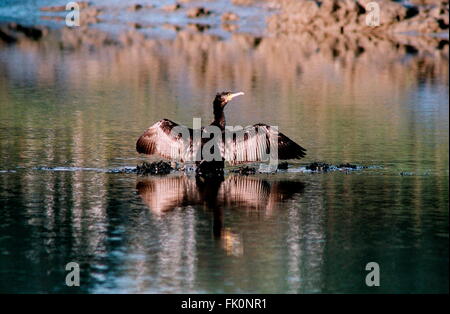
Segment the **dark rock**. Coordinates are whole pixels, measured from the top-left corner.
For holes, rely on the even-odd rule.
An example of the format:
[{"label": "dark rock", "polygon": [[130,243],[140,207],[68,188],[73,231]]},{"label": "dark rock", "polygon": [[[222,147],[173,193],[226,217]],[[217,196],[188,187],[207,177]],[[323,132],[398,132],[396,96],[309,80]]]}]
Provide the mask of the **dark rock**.
[{"label": "dark rock", "polygon": [[329,170],[330,169],[330,165],[326,163],[322,162],[313,162],[306,166],[307,171],[308,170],[317,171],[323,171],[325,172]]},{"label": "dark rock", "polygon": [[190,23],[189,22],[188,27],[191,29],[200,32],[204,32],[204,31],[209,29],[212,27],[208,24]]},{"label": "dark rock", "polygon": [[411,45],[406,44],[404,47],[407,54],[414,55],[418,54],[418,49]]},{"label": "dark rock", "polygon": [[437,47],[438,50],[442,50],[447,46],[449,45],[449,40],[440,40]]},{"label": "dark rock", "polygon": [[239,167],[241,168],[231,170],[230,172],[235,173],[242,175],[246,175],[255,174],[256,172],[256,168],[247,166],[242,166],[244,167]]},{"label": "dark rock", "polygon": [[343,163],[345,164],[341,164],[337,165],[337,168],[343,168],[356,169],[359,167],[356,165],[348,163]]},{"label": "dark rock", "polygon": [[281,162],[280,164],[279,162],[277,169],[280,170],[287,170],[288,168],[288,163],[286,162]]},{"label": "dark rock", "polygon": [[196,164],[196,175],[204,176],[209,177],[223,176],[223,172],[224,163],[221,161],[211,161],[209,162],[205,161],[201,161],[197,166]]},{"label": "dark rock", "polygon": [[11,44],[16,42],[17,40],[16,38],[4,32],[0,29],[0,40],[8,44]]},{"label": "dark rock", "polygon": [[20,24],[11,23],[9,26],[9,29],[14,31],[23,33],[26,37],[36,40],[40,39],[42,37],[43,33],[41,29],[33,27],[24,26]]},{"label": "dark rock", "polygon": [[408,19],[413,17],[419,14],[419,9],[417,7],[413,6],[414,7],[409,7],[406,12],[405,19]]},{"label": "dark rock", "polygon": [[440,28],[443,30],[449,29],[449,25],[448,22],[447,22],[443,19],[438,19],[437,22]]},{"label": "dark rock", "polygon": [[157,161],[159,162],[154,162],[150,163],[146,162],[143,162],[143,164],[136,167],[136,170],[137,174],[142,175],[154,175],[159,174],[157,175],[169,174],[173,169],[170,164],[170,163],[163,161]]},{"label": "dark rock", "polygon": [[255,48],[259,46],[262,41],[262,38],[260,37],[255,37],[253,41],[253,47]]}]

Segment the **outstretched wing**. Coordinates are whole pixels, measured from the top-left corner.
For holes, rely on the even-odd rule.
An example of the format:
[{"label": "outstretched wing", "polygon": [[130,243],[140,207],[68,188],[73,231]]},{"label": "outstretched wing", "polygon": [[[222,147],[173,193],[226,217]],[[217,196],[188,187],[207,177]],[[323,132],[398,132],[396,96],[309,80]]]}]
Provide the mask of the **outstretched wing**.
[{"label": "outstretched wing", "polygon": [[142,134],[137,141],[136,146],[137,152],[150,155],[157,154],[164,158],[183,162],[189,159],[189,154],[192,149],[192,136],[193,132],[192,129],[182,126],[168,119],[163,119],[153,125]]},{"label": "outstretched wing", "polygon": [[270,154],[270,147],[278,147],[278,160],[299,159],[306,155],[306,150],[283,134],[279,132],[275,129],[265,124],[257,124],[245,128],[240,132],[238,131],[234,137],[225,138],[225,160],[232,164],[236,164],[250,162],[267,161]]}]

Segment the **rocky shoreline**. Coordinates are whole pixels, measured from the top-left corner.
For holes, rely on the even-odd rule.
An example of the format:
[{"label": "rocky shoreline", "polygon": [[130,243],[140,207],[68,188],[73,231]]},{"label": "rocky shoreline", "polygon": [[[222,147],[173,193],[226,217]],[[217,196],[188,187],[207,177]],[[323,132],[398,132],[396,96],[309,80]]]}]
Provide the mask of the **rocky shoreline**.
[{"label": "rocky shoreline", "polygon": [[[40,18],[60,21],[61,27],[57,29],[47,27],[23,25],[16,23],[0,23],[0,46],[17,43],[24,40],[40,40],[51,32],[56,33],[62,47],[74,47],[85,44],[97,46],[114,44],[127,45],[133,42],[141,42],[147,38],[148,29],[164,29],[173,31],[177,36],[184,31],[202,33],[221,39],[221,34],[217,35],[212,31],[217,28],[235,38],[234,34],[246,37],[253,37],[256,42],[259,38],[274,37],[282,39],[288,36],[292,38],[311,38],[320,42],[330,40],[344,42],[360,42],[372,38],[403,44],[407,37],[407,45],[412,46],[415,51],[423,48],[440,49],[448,45],[448,34],[449,20],[448,1],[418,0],[408,5],[386,0],[375,0],[381,7],[380,26],[368,26],[365,19],[368,13],[365,9],[369,0],[307,0],[303,1],[291,0],[274,1],[270,0],[257,1],[253,0],[233,0],[232,3],[239,8],[253,6],[262,8],[271,13],[267,18],[267,23],[262,35],[255,35],[250,32],[239,32],[239,24],[243,19],[237,10],[220,12],[196,5],[196,1],[185,0],[162,6],[136,3],[127,7],[127,12],[155,10],[169,15],[176,12],[186,15],[189,23],[182,25],[166,23],[159,27],[143,25],[137,22],[128,22],[125,29],[115,34],[92,29],[92,24],[103,23],[102,14],[108,11],[103,7],[95,6],[87,2],[79,2],[82,26],[71,28],[65,26],[64,17],[67,12],[63,6],[41,7],[42,13],[60,13],[60,15],[44,16]],[[432,35],[425,38],[421,35]],[[404,36],[413,34],[417,36]],[[362,46],[366,51],[367,47]]]},{"label": "rocky shoreline", "polygon": [[[424,4],[411,4],[407,5],[387,0],[314,0],[308,1],[280,0],[280,13],[272,16],[268,19],[268,32],[283,33],[293,33],[306,31],[317,32],[345,33],[358,32],[395,33],[415,32],[420,33],[437,33],[448,32],[449,26],[449,6],[448,1],[434,1]],[[379,7],[379,26],[370,25],[370,20],[367,15],[374,11],[369,10],[369,3],[377,3]]]},{"label": "rocky shoreline", "polygon": [[[127,26],[136,29],[154,28],[156,25],[144,25],[137,17],[133,20],[133,13],[140,12],[146,15],[153,14],[168,19],[167,23],[163,22],[162,28],[171,29],[177,32],[184,28],[200,32],[219,27],[222,31],[230,33],[239,32],[242,24],[250,25],[257,19],[265,19],[266,25],[263,35],[292,34],[296,35],[305,32],[341,34],[346,35],[353,33],[399,34],[404,33],[431,34],[439,34],[448,38],[449,20],[449,2],[442,0],[417,0],[407,4],[385,0],[307,0],[303,1],[293,0],[259,0],[233,0],[231,9],[226,8],[214,9],[199,5],[194,1],[182,0],[169,5],[163,4],[134,3],[121,8],[98,6],[86,1],[78,2],[80,9],[80,28],[85,28],[95,24],[108,22],[115,23],[123,23],[117,18],[125,14],[131,14],[131,19],[127,20]],[[67,12],[65,6],[49,6],[40,8],[40,19],[56,21],[63,27]],[[0,42],[7,43],[15,42],[15,31],[22,32],[13,25],[0,24]],[[380,9],[379,26],[368,25],[369,3],[378,3]],[[247,16],[241,16],[245,8],[259,8],[267,15]],[[29,29],[34,33],[45,32],[42,27],[34,26]],[[186,21],[177,23],[171,18],[175,13],[178,21]],[[107,16],[115,16],[116,19],[108,20]]]}]

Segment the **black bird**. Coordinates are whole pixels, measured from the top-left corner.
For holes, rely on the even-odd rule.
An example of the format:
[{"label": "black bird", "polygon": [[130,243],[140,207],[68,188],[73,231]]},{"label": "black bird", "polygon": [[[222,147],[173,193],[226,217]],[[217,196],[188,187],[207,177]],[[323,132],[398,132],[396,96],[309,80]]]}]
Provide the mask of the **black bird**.
[{"label": "black bird", "polygon": [[[213,103],[214,121],[209,125],[216,126],[221,130],[223,138],[222,144],[220,148],[220,154],[223,160],[205,161],[202,156],[196,163],[197,167],[197,173],[201,173],[205,174],[214,172],[223,173],[224,163],[226,161],[232,164],[251,162],[265,161],[270,145],[271,136],[277,133],[278,141],[278,160],[299,159],[306,155],[306,150],[283,134],[275,131],[270,126],[260,123],[244,128],[242,137],[234,136],[226,142],[225,133],[225,128],[226,124],[224,112],[225,105],[235,97],[245,94],[242,92],[234,93],[228,92],[216,93]],[[194,130],[186,127],[185,128],[189,133],[189,138],[187,144],[180,134],[171,131],[180,125],[168,119],[163,119],[153,125],[142,134],[137,141],[136,146],[137,152],[150,155],[157,154],[164,158],[177,161],[184,162],[189,161],[189,152],[192,153]],[[209,139],[204,137],[201,141],[202,148]],[[212,153],[215,147],[212,147]],[[203,132],[204,128],[200,130]]]}]

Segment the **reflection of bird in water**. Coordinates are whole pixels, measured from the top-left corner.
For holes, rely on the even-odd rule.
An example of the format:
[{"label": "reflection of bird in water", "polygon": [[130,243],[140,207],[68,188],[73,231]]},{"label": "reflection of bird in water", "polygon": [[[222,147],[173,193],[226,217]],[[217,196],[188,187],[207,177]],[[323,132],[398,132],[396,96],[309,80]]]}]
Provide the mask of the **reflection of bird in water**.
[{"label": "reflection of bird in water", "polygon": [[304,183],[296,181],[270,181],[255,177],[239,176],[229,176],[224,180],[220,177],[215,179],[211,178],[207,179],[197,176],[195,180],[183,175],[178,176],[156,177],[144,179],[138,182],[136,188],[143,201],[154,213],[161,214],[172,210],[178,207],[191,206],[203,206],[213,212],[213,235],[222,241],[222,245],[235,255],[240,251],[239,236],[224,226],[223,208],[237,208],[260,212],[269,215],[274,212],[283,201],[291,199],[295,194],[303,192]]},{"label": "reflection of bird in water", "polygon": [[[197,161],[197,173],[206,173],[223,172],[224,162],[226,161],[232,164],[264,161],[270,151],[269,150],[271,137],[277,136],[278,160],[297,159],[304,157],[306,150],[302,147],[281,133],[277,133],[274,129],[267,125],[259,123],[243,129],[242,136],[233,136],[226,144],[224,148],[223,144],[220,149],[221,160],[205,161],[205,156],[201,156],[201,161]],[[189,160],[189,154],[193,149],[193,129],[182,127],[189,132],[189,139],[184,140],[178,132],[171,131],[179,130],[181,126],[171,120],[163,119],[153,125],[142,134],[137,141],[136,148],[138,152],[151,155],[156,154],[168,159],[184,162]],[[218,127],[222,131],[223,142],[225,142],[225,120],[224,109],[228,102],[234,98],[245,93],[240,92],[238,93],[222,92],[217,94],[213,102],[214,120],[210,125]],[[202,139],[201,148],[214,136],[211,133],[211,137]],[[210,152],[214,153],[214,146],[211,146]]]},{"label": "reflection of bird in water", "polygon": [[194,181],[190,180],[184,176],[168,176],[164,177],[160,177],[144,179],[138,182],[136,187],[140,196],[153,213],[160,214],[174,209],[174,208],[186,206],[198,203],[199,196]]},{"label": "reflection of bird in water", "polygon": [[304,186],[303,182],[293,181],[271,181],[254,177],[229,175],[225,180],[197,177],[192,179],[184,175],[177,176],[155,177],[143,178],[138,182],[136,187],[145,204],[150,208],[152,212],[159,214],[181,207],[192,205],[203,205],[212,210],[223,206],[262,211],[268,214],[276,210],[281,201],[290,199],[294,194],[303,192]]}]

